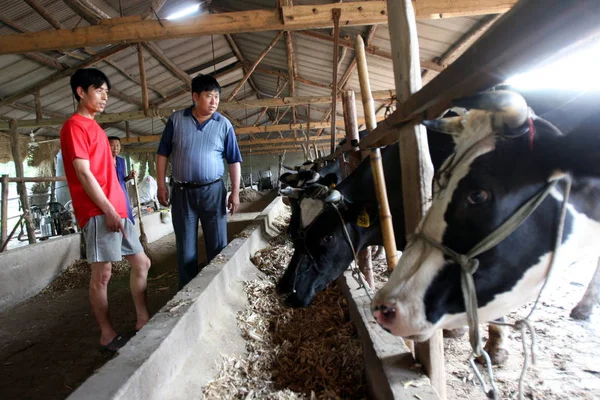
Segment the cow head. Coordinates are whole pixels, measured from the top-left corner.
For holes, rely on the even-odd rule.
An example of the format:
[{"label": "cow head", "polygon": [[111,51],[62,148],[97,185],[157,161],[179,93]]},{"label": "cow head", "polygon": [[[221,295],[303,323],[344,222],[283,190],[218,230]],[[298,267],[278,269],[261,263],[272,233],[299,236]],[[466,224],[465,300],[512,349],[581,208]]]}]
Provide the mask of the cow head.
[{"label": "cow head", "polygon": [[288,195],[292,201],[292,216],[289,231],[294,242],[294,254],[284,274],[278,283],[277,288],[286,305],[294,307],[305,307],[311,303],[315,295],[343,273],[353,259],[350,242],[357,252],[370,237],[365,232],[368,228],[357,223],[358,217],[368,211],[371,222],[376,219],[376,211],[375,207],[367,211],[363,205],[359,209],[348,199],[343,198],[339,191],[321,185],[312,185],[304,190],[293,193],[289,191]]},{"label": "cow head", "polygon": [[[428,339],[436,329],[464,326],[467,322],[461,290],[460,269],[457,263],[423,238],[425,236],[461,254],[466,254],[562,171],[573,170],[583,161],[572,154],[561,156],[564,150],[578,147],[580,154],[596,170],[589,173],[597,174],[597,161],[591,162],[598,154],[598,138],[589,149],[575,144],[571,135],[562,136],[549,124],[532,116],[523,98],[516,93],[499,91],[487,93],[458,101],[457,105],[471,109],[463,116],[424,122],[427,127],[455,135],[455,154],[448,158],[436,174],[432,204],[404,251],[399,263],[386,284],[376,295],[373,302],[373,313],[380,325],[394,334],[421,341]],[[536,211],[500,244],[478,256],[479,267],[473,275],[479,307],[479,319],[483,321],[495,319],[523,304],[538,293],[547,272],[549,255],[555,235],[560,202],[551,195],[543,201]],[[568,236],[572,221],[567,217],[565,228]]]}]

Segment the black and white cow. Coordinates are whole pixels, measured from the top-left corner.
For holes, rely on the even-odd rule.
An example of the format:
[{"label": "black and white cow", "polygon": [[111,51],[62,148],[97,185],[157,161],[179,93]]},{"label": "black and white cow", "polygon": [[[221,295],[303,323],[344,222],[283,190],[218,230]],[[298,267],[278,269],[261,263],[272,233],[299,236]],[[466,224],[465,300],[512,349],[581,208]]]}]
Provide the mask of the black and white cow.
[{"label": "black and white cow", "polygon": [[[455,140],[455,152],[442,167],[435,181],[432,205],[411,241],[405,248],[399,263],[386,284],[376,295],[373,302],[373,314],[380,325],[394,334],[420,341],[428,339],[437,328],[449,329],[465,326],[467,322],[460,280],[460,266],[431,242],[435,242],[464,255],[511,216],[522,205],[542,190],[549,182],[570,174],[573,180],[564,227],[564,234],[556,265],[559,268],[588,253],[597,254],[600,229],[600,113],[595,111],[568,134],[563,135],[546,122],[529,114],[525,100],[515,92],[489,92],[456,102],[460,106],[472,109],[465,116],[425,122],[428,127],[450,133]],[[480,265],[473,275],[478,303],[479,321],[494,320],[533,299],[539,292],[547,274],[555,240],[563,196],[562,187],[559,183],[524,222],[499,244],[477,256]],[[598,273],[587,292],[597,298]]]}]

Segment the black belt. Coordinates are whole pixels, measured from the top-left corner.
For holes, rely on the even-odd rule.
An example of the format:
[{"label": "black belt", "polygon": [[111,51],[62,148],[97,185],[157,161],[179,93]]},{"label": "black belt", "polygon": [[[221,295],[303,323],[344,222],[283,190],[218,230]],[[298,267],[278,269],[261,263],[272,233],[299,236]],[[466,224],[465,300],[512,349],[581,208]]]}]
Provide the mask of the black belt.
[{"label": "black belt", "polygon": [[210,182],[193,182],[179,181],[172,178],[170,181],[171,185],[176,185],[182,188],[198,188],[208,186],[218,182],[222,180],[221,176],[215,180]]}]

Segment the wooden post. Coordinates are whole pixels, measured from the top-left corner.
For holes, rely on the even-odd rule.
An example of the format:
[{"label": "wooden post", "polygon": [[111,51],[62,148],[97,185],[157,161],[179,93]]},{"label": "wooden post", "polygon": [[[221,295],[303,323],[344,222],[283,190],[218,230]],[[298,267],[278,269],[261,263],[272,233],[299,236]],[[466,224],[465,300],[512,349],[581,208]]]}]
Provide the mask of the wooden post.
[{"label": "wooden post", "polygon": [[1,186],[1,221],[2,225],[1,230],[1,239],[0,244],[6,243],[8,230],[7,226],[8,222],[8,200],[9,186],[8,175],[2,175]]},{"label": "wooden post", "polygon": [[144,113],[147,117],[149,114],[149,102],[147,85],[146,74],[144,63],[142,44],[138,42],[137,48],[139,68],[140,72],[140,76],[142,95],[142,100]]},{"label": "wooden post", "polygon": [[283,173],[283,164],[285,156],[286,151],[284,150],[282,154],[279,155],[278,171],[277,184],[277,189],[279,190],[281,186],[281,181],[280,183],[279,178]]},{"label": "wooden post", "polygon": [[337,114],[336,116],[338,83],[337,81],[338,57],[339,45],[338,47],[339,37],[339,22],[341,14],[341,9],[339,8],[332,9],[332,13],[334,24],[334,40],[333,65],[332,97],[331,127],[331,144],[330,148],[332,154],[335,150],[336,120]]},{"label": "wooden post", "polygon": [[[11,119],[9,123],[11,134],[11,145],[17,178],[24,178],[23,161],[20,152],[20,136],[17,129],[17,120]],[[23,212],[25,215],[25,221],[29,243],[32,244],[36,243],[35,230],[34,230],[29,211],[29,199],[25,182],[21,182],[17,184],[18,192],[20,196]]]},{"label": "wooden post", "polygon": [[[344,119],[347,142],[351,143],[356,140],[357,144],[359,139],[356,111],[355,96],[354,91],[344,91],[342,94],[342,101],[344,113]],[[368,247],[359,252],[357,261],[359,269],[364,276],[367,283],[371,289],[374,289],[374,281],[373,268],[371,254],[371,248]],[[343,171],[343,175],[344,179],[361,163],[361,151],[353,151],[349,153],[349,163]]]},{"label": "wooden post", "polygon": [[[414,232],[429,206],[428,202],[431,197],[431,183],[433,175],[433,170],[428,148],[426,130],[419,124],[405,126],[406,131],[401,134],[399,144],[402,178],[405,223],[406,235]],[[421,87],[421,72],[419,58],[419,49],[416,22],[413,7],[410,0],[388,0],[388,17],[397,97],[399,104],[407,101],[413,93],[417,92]],[[429,341],[415,344],[415,356],[424,366],[430,378],[432,384],[442,399],[446,399],[446,386],[443,343],[441,330],[438,330]]]},{"label": "wooden post", "polygon": [[[391,214],[388,202],[386,186],[380,150],[376,149],[370,151],[370,159],[376,192],[379,203],[379,215],[386,252],[387,265],[389,270],[393,269],[398,262],[396,242],[393,227]],[[356,56],[362,97],[363,107],[365,111],[366,127],[370,133],[376,126],[376,121],[374,103],[371,93],[363,40],[361,36],[357,34],[356,41]]]}]

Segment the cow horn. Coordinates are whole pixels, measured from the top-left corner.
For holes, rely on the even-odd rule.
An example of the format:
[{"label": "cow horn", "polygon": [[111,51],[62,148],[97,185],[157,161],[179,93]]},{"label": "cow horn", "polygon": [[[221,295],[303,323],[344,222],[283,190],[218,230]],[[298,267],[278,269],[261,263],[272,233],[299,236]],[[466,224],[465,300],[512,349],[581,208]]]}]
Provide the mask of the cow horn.
[{"label": "cow horn", "polygon": [[342,197],[341,193],[337,190],[330,190],[328,194],[324,200],[325,203],[335,204],[339,203],[342,199]]},{"label": "cow horn", "polygon": [[300,188],[286,187],[288,188],[281,189],[280,192],[281,195],[284,196],[297,199],[301,196],[304,191],[304,190]]},{"label": "cow horn", "polygon": [[461,115],[456,117],[448,117],[439,119],[431,120],[425,120],[421,121],[422,124],[431,129],[438,132],[454,135],[460,134],[464,128],[463,123],[464,118]]},{"label": "cow horn", "polygon": [[504,128],[504,125],[510,129],[515,129],[521,127],[526,121],[528,117],[528,107],[524,98],[516,92],[503,90],[485,92],[452,101],[454,105],[471,109],[477,109],[501,113],[502,117],[497,119],[496,128]]}]

